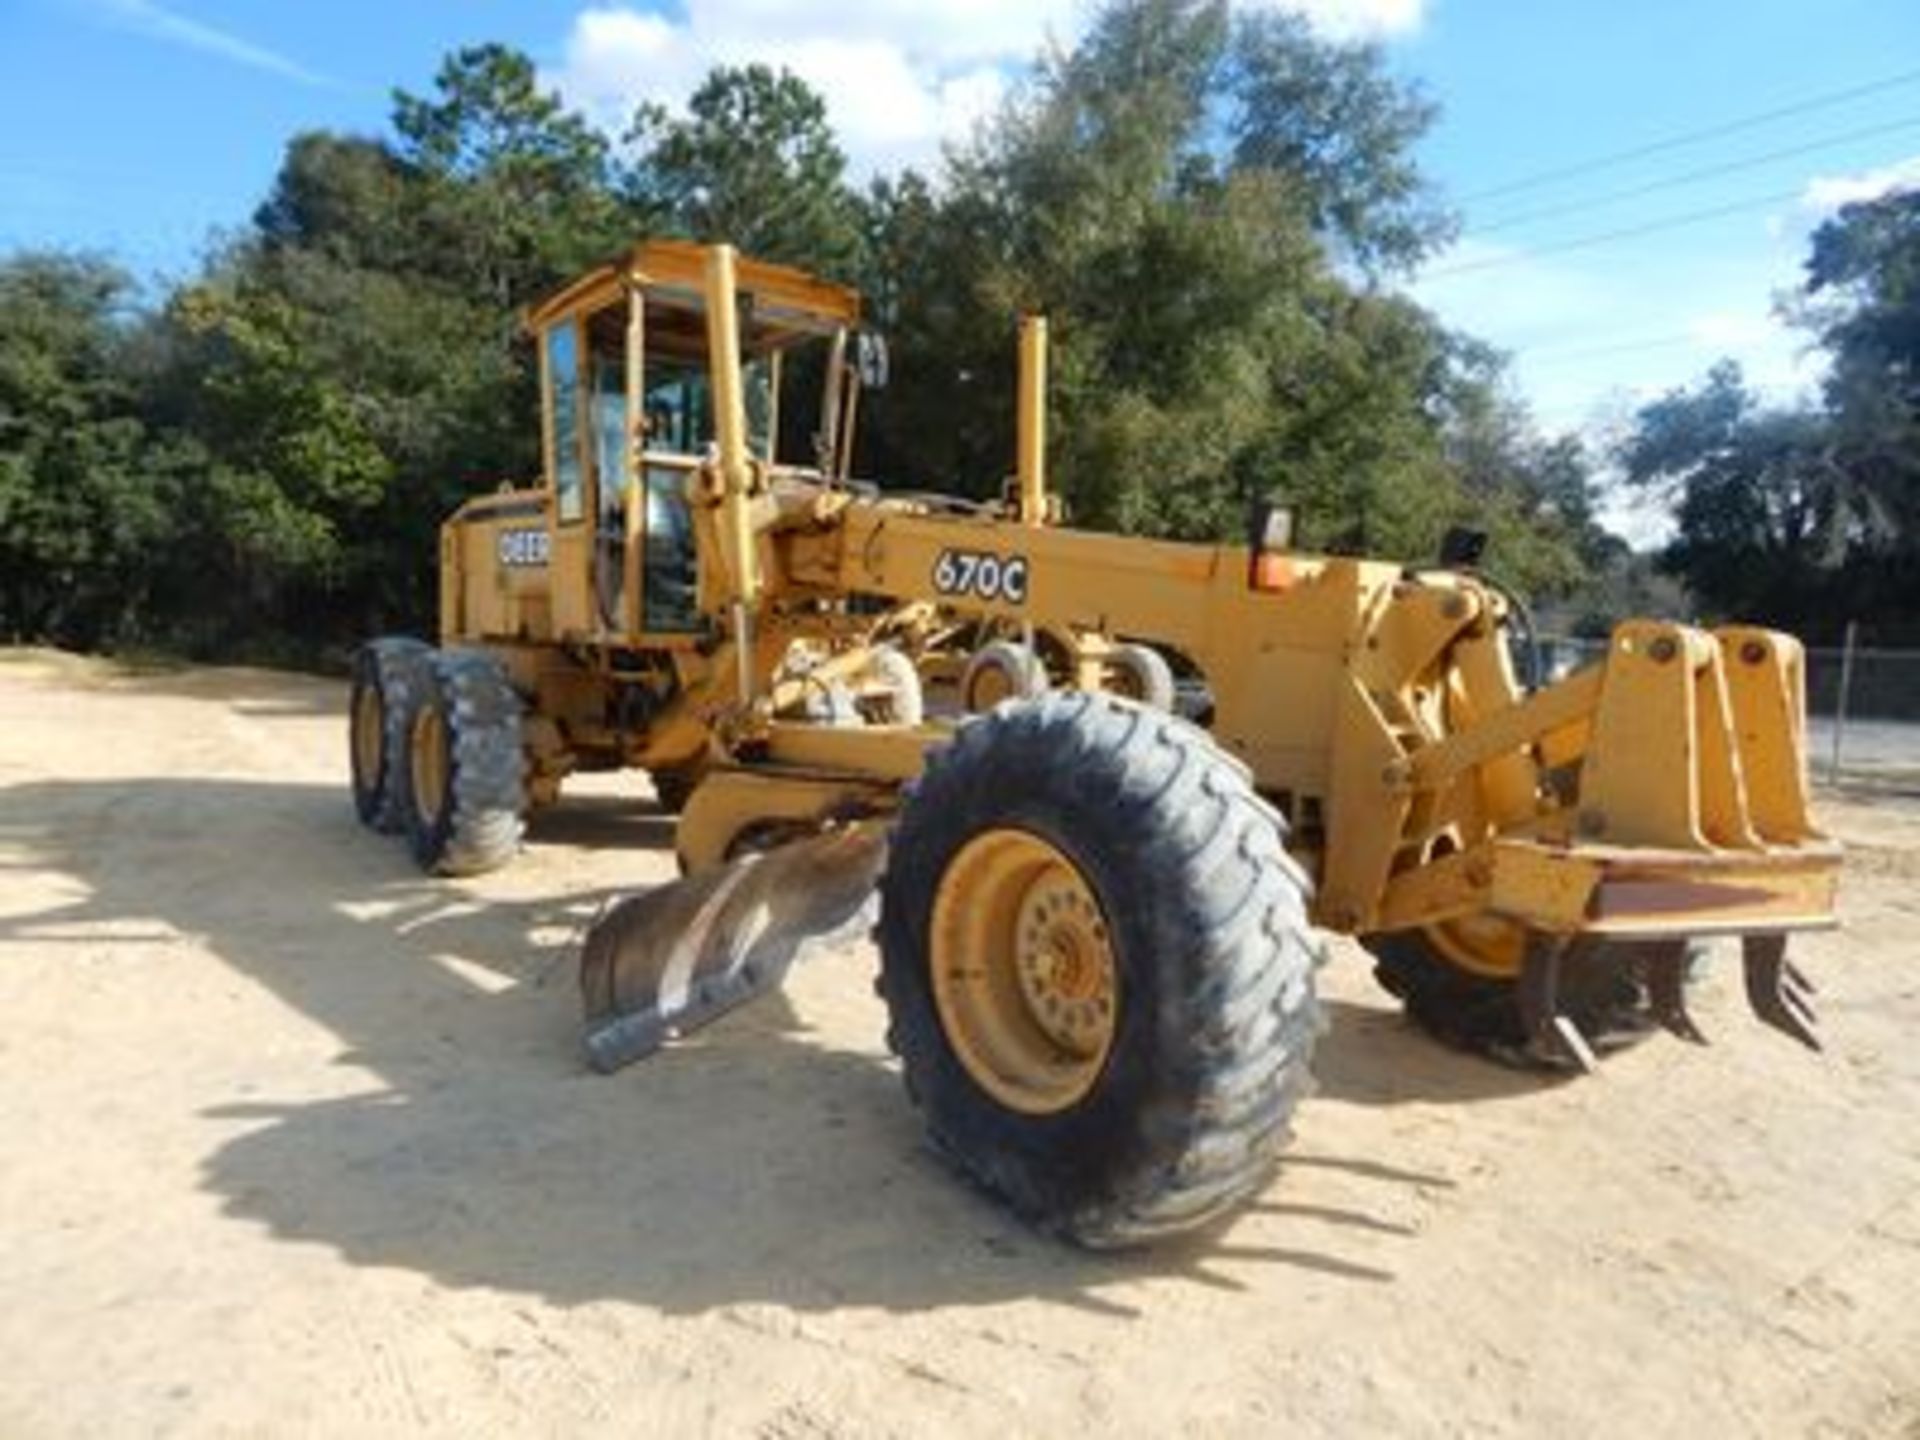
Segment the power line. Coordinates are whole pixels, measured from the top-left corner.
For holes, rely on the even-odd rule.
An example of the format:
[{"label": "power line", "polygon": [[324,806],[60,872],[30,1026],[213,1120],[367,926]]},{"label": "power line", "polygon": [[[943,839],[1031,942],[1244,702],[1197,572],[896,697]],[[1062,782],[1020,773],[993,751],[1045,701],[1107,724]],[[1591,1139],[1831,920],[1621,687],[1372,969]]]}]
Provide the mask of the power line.
[{"label": "power line", "polygon": [[1889,123],[1855,130],[1729,162],[1701,168],[1628,189],[1510,216],[1467,230],[1468,237],[1581,212],[1734,173],[1754,169],[1779,160],[1801,156],[1861,140],[1920,127],[1920,116],[1912,116]]},{"label": "power line", "polygon": [[1612,357],[1701,344],[1701,337],[1693,333],[1677,333],[1649,339],[1570,349],[1531,350],[1523,348],[1514,351],[1518,360],[1535,366],[1554,365],[1575,361]]},{"label": "power line", "polygon": [[1795,103],[1545,171],[1465,195],[1459,202],[1465,204],[1531,189],[1560,180],[1612,168],[1642,158],[1675,150],[1768,124],[1777,120],[1808,113],[1920,81],[1920,70],[1913,70],[1879,81],[1817,95]]},{"label": "power line", "polygon": [[[1528,408],[1537,422],[1557,429],[1582,416],[1591,416],[1598,412],[1603,423],[1617,418],[1615,410],[1636,411],[1660,398],[1653,391],[1665,394],[1677,387],[1671,384],[1637,387],[1615,381],[1606,388],[1592,392],[1587,398],[1544,405],[1529,404]],[[1748,376],[1742,382],[1745,389],[1767,402],[1777,404],[1807,394],[1811,386],[1807,380],[1770,380]]]},{"label": "power line", "polygon": [[1685,213],[1637,225],[1539,246],[1522,251],[1449,266],[1430,272],[1423,279],[1433,280],[1498,268],[1542,256],[1587,248],[1694,224],[1725,216],[1786,203],[1797,198],[1801,192],[1796,189]]}]

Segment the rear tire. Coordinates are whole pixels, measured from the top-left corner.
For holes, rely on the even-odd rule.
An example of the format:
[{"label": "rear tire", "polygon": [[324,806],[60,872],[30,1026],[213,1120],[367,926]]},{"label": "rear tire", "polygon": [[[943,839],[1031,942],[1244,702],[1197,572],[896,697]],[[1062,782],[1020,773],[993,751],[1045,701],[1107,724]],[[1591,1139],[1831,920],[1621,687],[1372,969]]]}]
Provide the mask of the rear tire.
[{"label": "rear tire", "polygon": [[349,708],[350,785],[356,814],[362,823],[381,833],[396,833],[403,828],[400,788],[405,746],[405,717],[410,705],[409,679],[430,647],[415,638],[381,637],[362,645],[354,655]]},{"label": "rear tire", "polygon": [[[934,1145],[1027,1218],[1094,1248],[1138,1244],[1204,1224],[1260,1189],[1274,1172],[1294,1108],[1309,1088],[1308,1062],[1319,1026],[1313,975],[1323,950],[1305,915],[1310,883],[1283,849],[1283,821],[1253,793],[1244,771],[1194,727],[1110,696],[1069,693],[997,708],[932,757],[896,828],[881,892],[882,985],[890,1014],[889,1038]],[[960,958],[943,917],[989,901],[984,887],[937,904],[947,877],[972,875],[964,851],[1008,834],[1064,859],[1096,903],[1114,977],[1111,1028],[1096,1071],[1061,1091],[1058,1066],[1035,1075],[1028,1104],[1009,1103],[1007,1075],[982,1072],[979,1047],[947,1029],[956,1004],[932,967]],[[1028,932],[985,947],[970,959],[1011,968]],[[1030,891],[1015,926],[1030,924]]]},{"label": "rear tire", "polygon": [[423,656],[416,672],[422,678],[408,713],[402,774],[406,829],[412,854],[424,870],[441,875],[472,875],[496,868],[514,856],[524,832],[526,764],[521,733],[521,703],[498,662],[482,650],[452,649]]}]

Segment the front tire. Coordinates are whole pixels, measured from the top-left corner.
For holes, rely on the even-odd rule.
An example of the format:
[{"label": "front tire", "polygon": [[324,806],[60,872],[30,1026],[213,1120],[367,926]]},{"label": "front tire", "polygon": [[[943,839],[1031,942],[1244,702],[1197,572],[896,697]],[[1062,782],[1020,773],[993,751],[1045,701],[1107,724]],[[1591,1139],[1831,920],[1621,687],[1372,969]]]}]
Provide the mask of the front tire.
[{"label": "front tire", "polygon": [[401,767],[407,837],[414,857],[423,869],[439,875],[472,875],[499,867],[516,853],[524,831],[526,800],[520,700],[497,661],[481,650],[451,649],[423,656],[418,667],[421,679],[406,720],[405,764]]},{"label": "front tire", "polygon": [[1091,1247],[1129,1246],[1195,1227],[1223,1213],[1268,1182],[1303,1094],[1319,1018],[1313,976],[1322,948],[1306,919],[1308,880],[1283,849],[1283,821],[1253,793],[1245,772],[1193,726],[1109,696],[1071,693],[1008,706],[964,727],[951,747],[933,756],[897,827],[882,888],[880,938],[890,1037],[933,1144],[1026,1217]]},{"label": "front tire", "polygon": [[[1521,1017],[1517,974],[1479,973],[1461,963],[1457,942],[1416,929],[1365,937],[1363,943],[1376,958],[1375,977],[1380,986],[1403,1002],[1408,1019],[1449,1048],[1479,1054],[1515,1069],[1560,1070],[1572,1067],[1573,1061],[1539,1053],[1531,1044]],[[1649,1036],[1658,1024],[1653,1020],[1638,947],[1630,943],[1589,940],[1579,942],[1561,971],[1560,1008],[1597,1052],[1619,1050]],[[1689,970],[1697,963],[1698,946],[1688,957]]]}]

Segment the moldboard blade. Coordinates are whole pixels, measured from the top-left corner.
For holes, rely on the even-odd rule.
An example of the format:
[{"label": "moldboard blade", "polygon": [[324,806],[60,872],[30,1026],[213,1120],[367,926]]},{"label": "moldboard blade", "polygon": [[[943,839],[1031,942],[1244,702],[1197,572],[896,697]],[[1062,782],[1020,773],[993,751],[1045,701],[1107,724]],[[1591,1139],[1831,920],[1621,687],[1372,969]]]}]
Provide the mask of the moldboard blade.
[{"label": "moldboard blade", "polygon": [[589,1064],[606,1074],[649,1054],[778,985],[805,946],[837,943],[865,929],[886,852],[885,830],[879,826],[855,826],[735,859],[726,865],[617,902],[591,929],[582,950],[580,978],[587,1025],[584,1042]]}]

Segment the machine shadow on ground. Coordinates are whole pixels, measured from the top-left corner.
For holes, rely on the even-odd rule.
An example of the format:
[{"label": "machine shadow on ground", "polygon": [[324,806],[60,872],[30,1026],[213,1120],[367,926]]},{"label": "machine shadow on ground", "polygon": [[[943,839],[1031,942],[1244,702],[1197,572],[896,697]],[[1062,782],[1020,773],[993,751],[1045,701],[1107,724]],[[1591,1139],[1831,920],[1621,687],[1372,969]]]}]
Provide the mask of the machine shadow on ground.
[{"label": "machine shadow on ground", "polygon": [[[1341,1253],[1356,1232],[1403,1233],[1363,1210],[1290,1202],[1284,1180],[1263,1202],[1259,1224],[1126,1256],[1091,1256],[1027,1229],[933,1158],[879,1039],[884,1019],[869,994],[865,946],[805,963],[849,972],[831,990],[872,1006],[872,1044],[856,1051],[821,1041],[782,996],[762,1001],[672,1051],[609,1079],[587,1073],[577,1054],[576,936],[611,891],[507,900],[414,873],[397,843],[370,842],[332,786],[156,778],[148,781],[21,784],[0,793],[0,837],[19,867],[60,871],[85,886],[85,897],[0,921],[0,941],[103,943],[135,924],[189,936],[340,1041],[331,1063],[356,1071],[337,1098],[262,1099],[213,1107],[203,1180],[229,1214],[287,1239],[330,1246],[355,1263],[413,1269],[449,1284],[526,1291],[565,1305],[615,1298],[682,1314],[748,1301],[811,1309],[852,1304],[906,1310],[1035,1296],[1130,1314],[1102,1291],[1141,1276],[1178,1275],[1203,1284],[1238,1284],[1212,1268],[1220,1260],[1294,1266],[1354,1281],[1391,1281],[1392,1271]],[[1319,1055],[1324,1090],[1354,1103],[1505,1093],[1526,1081],[1436,1049],[1387,1013],[1337,1004]],[[648,808],[603,801],[543,817],[534,841],[666,844],[669,822]],[[1396,1186],[1448,1187],[1447,1177],[1311,1152],[1288,1161],[1302,1173],[1335,1168],[1389,1205]],[[225,882],[239,854],[284,856],[270,892]]]},{"label": "machine shadow on ground", "polygon": [[1318,1097],[1364,1105],[1479,1103],[1528,1095],[1574,1080],[1572,1074],[1511,1068],[1488,1059],[1451,1051],[1413,1028],[1396,1007],[1359,1005],[1347,1000],[1327,998],[1322,1001],[1330,1027],[1315,1054],[1314,1070]]}]

